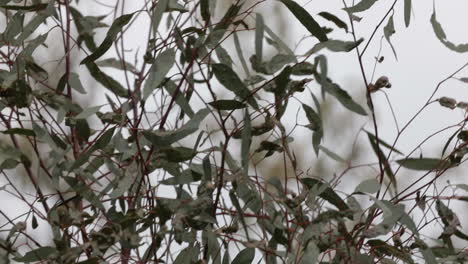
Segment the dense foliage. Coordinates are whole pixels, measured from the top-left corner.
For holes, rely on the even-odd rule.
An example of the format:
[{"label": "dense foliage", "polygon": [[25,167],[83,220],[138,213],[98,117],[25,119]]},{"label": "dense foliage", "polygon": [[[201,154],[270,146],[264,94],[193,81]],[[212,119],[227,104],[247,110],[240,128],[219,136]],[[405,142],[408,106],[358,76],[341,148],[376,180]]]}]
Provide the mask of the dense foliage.
[{"label": "dense foliage", "polygon": [[[440,87],[463,70],[466,64],[437,85],[432,95],[416,115],[402,127],[391,141],[381,139],[373,101],[374,94],[387,92],[392,85],[388,77],[370,75],[362,59],[375,57],[374,69],[385,59],[379,54],[369,54],[368,50],[382,34],[396,58],[398,55],[390,39],[396,32],[393,16],[400,13],[406,27],[411,26],[412,0],[386,1],[384,14],[370,36],[358,36],[354,27],[373,14],[377,0],[345,1],[332,12],[315,10],[313,2],[287,0],[269,1],[163,0],[98,2],[105,11],[97,15],[84,0],[0,0],[3,27],[0,37],[0,107],[1,111],[0,176],[2,199],[0,207],[0,263],[194,263],[464,263],[468,258],[463,248],[468,237],[461,228],[459,219],[448,203],[452,200],[467,201],[468,185],[449,185],[450,196],[434,190],[435,182],[446,173],[462,163],[467,152],[468,130],[464,130],[465,118],[455,125],[440,157],[429,157],[401,152],[395,147],[401,134],[428,107],[445,107],[467,111],[468,104],[448,97],[435,97]],[[329,144],[325,147],[324,140],[334,132],[326,129],[324,120],[334,117],[323,110],[326,101],[366,120],[366,125],[356,133],[366,142],[367,162],[359,162],[355,152],[345,159]],[[362,73],[359,93],[366,97],[363,103],[351,96],[349,89],[330,79],[327,55],[355,53],[357,67]],[[308,51],[298,53],[258,10],[265,5],[275,5],[295,19],[290,24],[306,28]],[[430,23],[437,39],[453,52],[468,52],[468,44],[457,45],[448,40],[434,10]],[[350,171],[374,167],[368,178],[355,184],[353,192],[343,192],[342,183]],[[335,176],[313,174],[315,157],[332,160],[337,164]],[[409,169],[418,175],[402,188],[397,177]],[[258,171],[268,161],[278,167],[273,176]],[[307,147],[314,156],[305,163],[298,159]],[[354,149],[357,139],[345,138],[338,143]],[[334,39],[336,30],[347,38]]]}]

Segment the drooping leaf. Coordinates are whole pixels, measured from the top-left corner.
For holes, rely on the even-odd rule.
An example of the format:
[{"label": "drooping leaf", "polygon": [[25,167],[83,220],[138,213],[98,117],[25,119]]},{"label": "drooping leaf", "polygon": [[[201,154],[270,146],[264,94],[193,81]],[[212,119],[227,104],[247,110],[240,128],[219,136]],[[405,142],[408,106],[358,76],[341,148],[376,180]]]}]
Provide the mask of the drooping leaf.
[{"label": "drooping leaf", "polygon": [[86,64],[86,66],[90,73],[93,78],[116,95],[117,96],[124,97],[128,97],[128,91],[117,81],[100,70],[98,66],[95,63],[91,62]]},{"label": "drooping leaf", "polygon": [[69,78],[68,81],[71,87],[77,91],[82,94],[86,94],[86,91],[82,85],[80,80],[78,74],[71,72],[68,77]]},{"label": "drooping leaf", "polygon": [[[328,81],[328,80],[324,82],[320,81],[319,81],[326,92],[332,95],[346,108],[358,114],[365,116],[367,115],[366,111],[360,105],[356,103],[346,91],[340,88],[337,84]],[[316,77],[317,80],[321,77]]]},{"label": "drooping leaf", "polygon": [[382,164],[384,170],[395,190],[397,190],[397,183],[396,178],[392,169],[389,162],[388,161],[386,156],[379,146],[381,142],[379,138],[379,143],[378,145],[376,137],[369,133],[368,134],[367,132],[369,141],[374,152]]},{"label": "drooping leaf", "polygon": [[80,64],[87,64],[94,61],[99,58],[106,53],[109,48],[113,45],[113,43],[117,37],[117,36],[122,30],[125,25],[129,23],[132,18],[134,14],[135,13],[130,13],[132,14],[123,15],[119,18],[115,19],[107,33],[105,38],[99,47],[91,54],[84,59],[82,60]]},{"label": "drooping leaf", "polygon": [[171,96],[177,94],[176,97],[175,101],[178,106],[182,109],[184,113],[188,115],[188,117],[192,118],[194,114],[194,113],[189,103],[187,98],[183,96],[184,95],[180,92],[176,93],[177,86],[172,80],[166,79],[164,86],[164,87]]},{"label": "drooping leaf", "polygon": [[205,21],[209,21],[210,19],[210,11],[209,0],[201,0],[200,3],[200,12],[203,20]]},{"label": "drooping leaf", "polygon": [[338,162],[342,163],[346,163],[346,160],[341,157],[337,154],[327,148],[323,146],[319,146],[320,149],[329,157]]},{"label": "drooping leaf", "polygon": [[21,33],[14,41],[14,43],[19,45],[20,44],[35,32],[38,27],[50,16],[55,13],[55,9],[54,2],[49,2],[46,9],[38,12],[37,13],[28,23],[27,25],[22,28]]},{"label": "drooping leaf", "polygon": [[391,48],[394,55],[397,60],[397,55],[394,47],[390,40],[390,38],[395,32],[393,17],[393,14],[389,19],[387,24],[384,28],[384,35]]},{"label": "drooping leaf", "polygon": [[293,57],[295,57],[295,55],[293,51],[285,44],[283,40],[272,31],[268,26],[269,25],[264,25],[265,32],[272,38],[271,42],[275,43],[275,46],[279,52],[282,52]]},{"label": "drooping leaf", "polygon": [[318,196],[334,205],[339,209],[343,211],[349,209],[348,205],[345,203],[331,187],[326,186],[326,184],[316,179],[310,178],[303,178],[299,180],[309,189],[311,189],[315,187],[319,189],[325,188],[324,189],[324,191],[319,194],[320,195]]},{"label": "drooping leaf", "polygon": [[152,23],[152,29],[154,36],[158,32],[158,28],[161,21],[163,15],[166,10],[169,3],[169,0],[160,0],[162,1],[158,1],[153,7],[151,19]]},{"label": "drooping leaf", "polygon": [[245,248],[236,255],[231,264],[248,264],[252,263],[255,257],[255,249],[253,248]]},{"label": "drooping leaf", "polygon": [[448,167],[452,164],[448,161],[439,159],[431,158],[409,158],[407,159],[403,159],[395,161],[402,166],[408,169],[415,170],[429,171],[430,170],[444,169]]},{"label": "drooping leaf", "polygon": [[257,61],[260,63],[262,62],[263,50],[264,27],[264,23],[263,18],[260,14],[256,14],[256,22],[255,41],[255,48]]},{"label": "drooping leaf", "polygon": [[213,72],[220,83],[235,94],[240,98],[247,101],[250,105],[256,109],[258,109],[258,105],[253,96],[249,90],[234,71],[228,66],[220,63],[212,65]]},{"label": "drooping leaf", "polygon": [[234,37],[234,43],[237,54],[238,57],[245,72],[247,76],[250,76],[250,72],[243,54],[242,47],[237,33],[235,31],[233,35]]},{"label": "drooping leaf", "polygon": [[146,100],[151,93],[159,86],[165,78],[167,74],[173,66],[175,61],[175,49],[167,49],[158,55],[150,69],[150,73],[145,83],[143,90],[143,96],[142,100]]},{"label": "drooping leaf", "polygon": [[[399,149],[394,148],[389,144],[384,141],[379,137],[379,145],[386,147],[388,149],[401,155],[403,155],[403,153],[398,150]],[[369,138],[373,140],[375,143],[376,139],[375,135],[374,135],[368,131],[364,130],[367,134]]]},{"label": "drooping leaf", "polygon": [[346,32],[347,34],[348,30],[348,27],[346,23],[341,20],[341,19],[334,15],[328,12],[327,12],[324,11],[317,14],[319,15],[325,19],[330,21],[334,23],[334,24],[340,28],[344,29]]},{"label": "drooping leaf", "polygon": [[250,148],[252,141],[252,129],[251,125],[250,116],[248,111],[246,108],[244,115],[244,127],[242,131],[241,155],[241,161],[244,173],[244,175],[248,175],[248,171],[250,158]]},{"label": "drooping leaf", "polygon": [[461,53],[468,52],[468,44],[459,44],[457,45],[447,40],[446,34],[445,33],[440,23],[438,21],[437,22],[435,8],[434,10],[430,20],[432,26],[437,38],[448,48],[454,51]]},{"label": "drooping leaf", "polygon": [[355,13],[364,11],[368,9],[374,5],[377,0],[361,0],[361,1],[353,6],[348,8],[345,8],[343,9],[351,13]]},{"label": "drooping leaf", "polygon": [[241,109],[246,107],[246,105],[238,101],[234,100],[219,100],[211,102],[208,104],[210,105],[216,109],[221,110],[232,110]]},{"label": "drooping leaf", "polygon": [[97,113],[99,110],[103,105],[98,106],[90,107],[89,107],[85,109],[76,116],[73,118],[78,119],[85,119]]},{"label": "drooping leaf", "polygon": [[147,139],[155,145],[158,146],[168,146],[184,138],[197,131],[200,123],[210,113],[210,109],[202,109],[195,114],[192,119],[185,124],[185,125],[178,129],[171,131],[144,131],[143,134],[145,137]]},{"label": "drooping leaf", "polygon": [[326,34],[321,27],[307,11],[294,1],[292,0],[280,0],[301,23],[307,30],[321,42],[329,40]]},{"label": "drooping leaf", "polygon": [[406,27],[408,27],[410,23],[411,16],[412,2],[411,0],[404,0],[404,18]]}]

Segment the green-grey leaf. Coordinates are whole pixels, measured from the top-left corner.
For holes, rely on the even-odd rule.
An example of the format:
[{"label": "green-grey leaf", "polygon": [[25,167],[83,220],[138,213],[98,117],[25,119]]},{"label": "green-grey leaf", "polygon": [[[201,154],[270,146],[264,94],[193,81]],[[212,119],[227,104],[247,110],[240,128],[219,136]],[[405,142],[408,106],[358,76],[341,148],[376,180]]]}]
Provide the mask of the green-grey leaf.
[{"label": "green-grey leaf", "polygon": [[133,71],[131,72],[136,72],[137,70],[134,65],[131,64],[127,62],[125,62],[125,68],[124,65],[124,61],[116,59],[117,58],[110,58],[106,59],[96,62],[96,65],[103,67],[110,67],[115,69]]},{"label": "green-grey leaf", "polygon": [[337,26],[340,28],[344,29],[346,32],[346,33],[348,32],[348,28],[347,24],[340,19],[336,16],[328,12],[327,12],[324,11],[317,14],[323,17],[323,18],[332,22]]},{"label": "green-grey leaf", "polygon": [[152,23],[152,27],[153,33],[155,36],[158,31],[158,28],[162,18],[163,14],[166,10],[169,2],[169,0],[162,0],[157,2],[152,11],[152,18],[151,16]]},{"label": "green-grey leaf", "polygon": [[[181,92],[178,92],[175,101],[178,106],[191,118],[193,117],[194,113],[190,105],[187,100],[183,95]],[[171,80],[166,80],[164,87],[171,96],[172,96],[176,93],[177,85]]]},{"label": "green-grey leaf", "polygon": [[86,91],[82,85],[81,80],[80,82],[79,76],[77,73],[71,72],[68,77],[69,77],[69,79],[68,81],[70,86],[77,91],[82,94],[86,94]]},{"label": "green-grey leaf", "polygon": [[251,264],[253,261],[255,257],[255,249],[253,248],[245,248],[244,250],[240,251],[236,257],[233,260],[231,264]]},{"label": "green-grey leaf", "polygon": [[396,59],[397,59],[397,55],[394,47],[390,40],[390,38],[395,32],[393,17],[393,14],[389,19],[387,24],[384,28],[384,35],[387,41],[391,47],[393,53]]},{"label": "green-grey leaf", "polygon": [[362,43],[364,39],[362,38],[361,38],[355,42],[353,41],[346,41],[329,39],[328,41],[318,43],[311,48],[307,53],[306,51],[306,55],[310,55],[316,53],[321,50],[321,49],[326,48],[331,51],[336,52],[348,52],[352,50]]},{"label": "green-grey leaf", "polygon": [[345,8],[343,9],[351,13],[361,12],[366,10],[373,6],[377,0],[361,0],[360,2],[353,6],[348,8]]},{"label": "green-grey leaf", "polygon": [[328,156],[334,160],[341,163],[346,163],[346,160],[341,157],[337,154],[327,148],[323,146],[319,146],[320,149]]},{"label": "green-grey leaf", "polygon": [[319,189],[323,188],[323,192],[321,192],[318,196],[336,206],[339,209],[344,211],[349,209],[349,207],[338,195],[332,188],[327,186],[327,184],[320,181],[316,179],[310,178],[303,178],[299,180],[309,189],[311,189],[315,187]]},{"label": "green-grey leaf", "polygon": [[6,134],[12,134],[28,136],[34,136],[36,135],[33,130],[29,129],[17,128],[13,128],[3,131],[1,131],[1,133]]},{"label": "green-grey leaf", "polygon": [[210,105],[216,109],[221,110],[232,110],[241,109],[246,107],[246,105],[238,101],[234,100],[219,100],[211,102],[208,104]]},{"label": "green-grey leaf", "polygon": [[189,184],[201,180],[201,174],[195,173],[192,171],[188,169],[189,170],[184,170],[180,175],[176,175],[175,177],[170,178],[160,181],[161,184],[168,185],[178,185]]},{"label": "green-grey leaf", "polygon": [[364,193],[368,193],[372,194],[377,192],[379,190],[380,186],[379,182],[375,179],[367,179],[369,180],[365,180],[358,185],[355,189],[354,193],[358,193],[360,192]]},{"label": "green-grey leaf", "polygon": [[294,1],[292,0],[280,0],[301,23],[310,33],[322,42],[328,40],[328,38],[326,34],[321,27],[307,11]]},{"label": "green-grey leaf", "polygon": [[435,9],[431,17],[431,22],[432,26],[437,38],[447,47],[452,50],[461,53],[468,52],[468,44],[459,44],[457,45],[447,40],[446,39],[446,35],[441,25],[436,19],[436,14]]},{"label": "green-grey leaf", "polygon": [[244,172],[244,175],[248,175],[248,170],[250,158],[249,156],[250,154],[250,148],[252,140],[252,129],[251,125],[250,116],[248,111],[246,108],[244,116],[244,128],[242,131],[241,155],[241,161]]},{"label": "green-grey leaf", "polygon": [[150,73],[145,83],[143,90],[143,100],[146,100],[151,93],[159,86],[165,78],[167,74],[173,66],[175,61],[175,49],[167,49],[159,54],[156,58],[155,61],[150,69]]},{"label": "green-grey leaf", "polygon": [[52,247],[49,247],[45,246],[47,247],[42,247],[28,252],[22,257],[18,257],[14,259],[15,261],[22,262],[34,262],[38,261],[47,260],[49,256],[53,255],[58,253],[57,249]]},{"label": "green-grey leaf", "polygon": [[88,69],[92,77],[106,88],[110,90],[112,92],[117,96],[124,97],[128,97],[128,93],[126,89],[118,82],[117,81],[100,70],[98,66],[93,62],[92,62],[85,64]]},{"label": "green-grey leaf", "polygon": [[195,114],[192,119],[185,124],[185,125],[178,129],[171,131],[144,131],[143,134],[150,142],[157,146],[167,146],[172,144],[180,140],[197,131],[200,123],[211,111],[208,109],[202,109]]},{"label": "green-grey leaf", "polygon": [[262,62],[263,48],[264,28],[264,23],[263,18],[260,14],[256,14],[256,22],[255,41],[255,45],[256,57],[259,63]]},{"label": "green-grey leaf", "polygon": [[367,115],[366,111],[360,105],[356,103],[346,91],[340,88],[337,84],[333,83],[327,81],[323,86],[324,87],[326,92],[330,93],[332,95],[346,108],[358,114],[365,116]]},{"label": "green-grey leaf", "polygon": [[247,101],[250,105],[256,109],[258,109],[258,105],[253,96],[249,90],[234,71],[228,66],[220,63],[212,65],[213,72],[220,83],[235,94],[240,98]]},{"label": "green-grey leaf", "polygon": [[86,64],[94,61],[104,55],[111,46],[116,39],[119,32],[121,32],[124,26],[129,23],[134,14],[135,13],[130,13],[132,14],[123,15],[116,19],[112,24],[110,28],[107,33],[105,38],[99,47],[91,54],[84,59],[82,60],[80,64]]},{"label": "green-grey leaf", "polygon": [[415,170],[419,170],[426,171],[438,169],[444,169],[450,166],[452,164],[448,161],[439,159],[431,158],[410,158],[406,159],[403,159],[395,161],[402,166],[408,169]]},{"label": "green-grey leaf", "polygon": [[404,0],[404,18],[406,27],[408,27],[410,23],[411,16],[412,2],[411,0]]},{"label": "green-grey leaf", "polygon": [[103,105],[99,105],[101,106],[96,106],[87,108],[85,109],[76,116],[73,118],[78,119],[86,119],[86,118],[95,114],[96,114]]}]

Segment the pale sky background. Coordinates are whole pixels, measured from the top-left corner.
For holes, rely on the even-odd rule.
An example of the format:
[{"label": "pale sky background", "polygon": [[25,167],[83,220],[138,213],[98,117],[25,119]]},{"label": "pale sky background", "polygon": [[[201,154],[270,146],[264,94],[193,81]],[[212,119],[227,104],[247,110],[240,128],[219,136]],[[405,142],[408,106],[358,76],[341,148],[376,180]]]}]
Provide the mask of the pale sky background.
[{"label": "pale sky background", "polygon": [[[430,18],[433,11],[432,1],[413,1],[413,12],[410,28],[405,28],[403,16],[403,1],[399,0],[396,6],[394,16],[396,32],[391,39],[398,56],[398,61],[395,60],[390,47],[384,38],[382,42],[382,55],[386,58],[376,69],[376,78],[382,75],[388,76],[393,87],[386,91],[393,105],[400,127],[410,119],[424,104],[435,88],[438,82],[444,79],[468,61],[468,55],[454,52],[442,45],[433,32],[430,22]],[[451,110],[433,103],[423,113],[403,135],[397,145],[398,149],[408,153],[427,136],[440,129],[456,123],[463,119],[463,111],[459,109]],[[330,77],[356,98],[363,96],[365,91],[356,57],[356,52],[332,54],[327,51]],[[468,1],[460,0],[444,1],[435,1],[438,21],[442,24],[449,40],[457,44],[468,43],[468,31],[466,26],[468,22]],[[277,25],[272,27],[277,34],[282,27],[287,33],[283,39],[290,47],[294,46],[301,37],[309,34],[289,12],[286,8],[275,1],[267,1],[261,4],[266,25]],[[391,144],[396,135],[395,125],[385,98],[382,93],[375,93],[373,97],[379,123],[380,136]],[[364,37],[366,41],[377,24],[393,2],[380,0],[368,11],[356,15],[364,17],[361,22],[355,24],[358,37]],[[335,28],[332,24],[316,17],[316,14],[322,11],[328,11],[338,16],[349,25],[346,12],[338,9],[342,7],[342,0],[313,0],[311,1],[299,1],[321,24]],[[451,80],[442,85],[435,97],[448,96],[461,101],[468,101],[468,84],[455,80]],[[134,23],[141,23],[142,27],[134,26],[125,39],[128,49],[140,47],[139,54],[143,55],[147,32],[138,32],[138,28],[144,28],[148,20],[141,18]],[[371,74],[386,20],[377,32],[364,58],[364,65],[369,79]],[[446,133],[429,141],[422,149],[425,155],[437,157],[450,134]],[[89,15],[101,15],[110,9],[92,5],[90,0],[82,0],[80,5],[89,4]],[[345,35],[343,30],[337,29],[329,36],[335,39],[351,40],[351,34]],[[305,52],[316,43],[315,39],[307,38],[297,51]],[[254,38],[249,42],[242,41],[245,55],[254,50]],[[18,212],[18,204],[6,203],[1,207]],[[453,176],[453,182],[468,183],[464,175]],[[97,94],[94,102],[88,102],[93,106],[102,103],[103,95]],[[279,21],[281,17],[270,11],[279,8],[286,19]],[[129,13],[133,5],[140,5],[139,1],[128,1]],[[456,76],[460,77],[468,77],[468,68]],[[358,118],[358,126],[365,124],[366,118]],[[343,142],[337,142],[337,152],[342,151]],[[310,132],[301,139],[310,140]],[[334,142],[326,142],[327,147],[332,147]],[[370,121],[365,128],[372,131]],[[57,47],[62,51],[61,44],[57,42]],[[108,5],[113,5],[116,1],[109,1]],[[99,44],[103,37],[95,39]],[[113,53],[109,52],[105,57],[111,57]],[[86,72],[83,66],[78,72]],[[115,76],[119,76],[118,72],[111,71]],[[218,9],[217,17],[223,13]],[[129,61],[133,63],[133,57],[129,56]],[[366,106],[364,100],[361,105]],[[456,172],[463,171],[457,168]],[[468,226],[462,225],[466,230]],[[445,183],[445,179],[439,182]]]}]

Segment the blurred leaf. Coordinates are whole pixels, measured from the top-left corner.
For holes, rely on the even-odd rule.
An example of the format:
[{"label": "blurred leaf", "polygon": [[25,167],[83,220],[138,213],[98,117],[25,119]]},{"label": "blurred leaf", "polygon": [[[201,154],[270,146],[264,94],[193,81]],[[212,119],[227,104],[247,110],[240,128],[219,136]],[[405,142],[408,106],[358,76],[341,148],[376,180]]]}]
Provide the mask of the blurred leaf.
[{"label": "blurred leaf", "polygon": [[410,23],[411,16],[412,2],[411,0],[404,0],[404,18],[406,27],[408,27]]},{"label": "blurred leaf", "polygon": [[379,137],[379,144],[377,144],[377,138],[373,135],[371,133],[367,132],[369,141],[374,152],[379,160],[382,164],[384,170],[395,190],[396,192],[397,188],[397,181],[393,171],[387,159],[387,157],[384,153],[379,146],[379,145],[383,144]]},{"label": "blurred leaf", "polygon": [[50,257],[54,255],[54,256],[59,253],[58,252],[56,248],[50,247],[42,247],[28,252],[22,257],[18,257],[14,258],[15,261],[22,262],[33,262],[46,260]]},{"label": "blurred leaf", "polygon": [[324,11],[317,14],[323,17],[323,18],[332,22],[337,26],[340,28],[344,29],[346,32],[347,34],[348,30],[348,27],[346,23],[341,20],[341,19],[334,15],[328,12],[327,12]]},{"label": "blurred leaf", "polygon": [[143,136],[151,142],[156,146],[167,146],[172,144],[180,140],[197,131],[200,123],[210,113],[210,109],[202,109],[195,114],[192,119],[183,126],[178,129],[171,131],[143,131]]},{"label": "blurred leaf", "polygon": [[86,64],[86,66],[88,69],[91,75],[94,79],[112,92],[117,96],[124,97],[128,97],[128,91],[117,81],[100,70],[98,66],[95,63],[91,62]]},{"label": "blurred leaf", "polygon": [[[394,148],[389,144],[384,141],[379,137],[379,145],[382,146],[386,147],[388,149],[401,155],[403,155],[403,153],[398,150],[399,149]],[[369,138],[375,142],[376,142],[376,137],[371,133],[365,130],[364,130],[367,134]]]},{"label": "blurred leaf", "polygon": [[33,130],[29,129],[19,128],[10,128],[12,129],[3,130],[5,131],[0,131],[1,133],[9,135],[19,135],[30,136],[34,137],[36,135]]},{"label": "blurred leaf", "polygon": [[436,13],[434,8],[434,10],[430,20],[434,31],[436,35],[437,38],[448,48],[454,51],[461,53],[468,52],[468,44],[460,44],[456,45],[446,39],[446,35],[441,25],[436,19]]},{"label": "blurred leaf", "polygon": [[189,169],[188,169],[177,175],[173,176],[175,177],[170,178],[160,181],[161,184],[168,185],[178,185],[189,184],[195,182],[200,181],[202,176],[201,174],[196,173]]},{"label": "blurred leaf", "polygon": [[45,22],[47,18],[53,14],[54,14],[55,10],[54,2],[49,2],[46,9],[38,12],[36,14],[28,23],[27,25],[22,28],[21,33],[18,37],[18,38],[14,40],[14,44],[20,44],[35,32],[40,25]]},{"label": "blurred leaf", "polygon": [[318,43],[311,48],[306,54],[307,55],[315,54],[316,53],[322,49],[325,48],[333,52],[348,52],[352,50],[358,46],[362,43],[364,39],[360,37],[356,42],[352,41],[346,41],[329,39],[328,41]]},{"label": "blurred leaf", "polygon": [[252,264],[255,257],[255,249],[253,248],[245,248],[237,254],[237,255],[233,260],[231,263],[232,264]]},{"label": "blurred leaf", "polygon": [[90,107],[84,109],[83,111],[78,114],[79,115],[74,116],[75,119],[85,119],[97,113],[99,110],[103,105],[98,106]]},{"label": "blurred leaf", "polygon": [[86,184],[85,184],[81,181],[75,178],[67,176],[64,176],[63,178],[74,192],[76,192],[77,195],[81,196],[93,205],[93,206],[102,210],[106,210],[99,198],[91,188]]},{"label": "blurred leaf", "polygon": [[247,101],[250,105],[256,109],[258,109],[258,105],[253,96],[249,90],[244,84],[233,70],[228,66],[223,64],[218,63],[212,65],[213,72],[220,83],[224,86],[229,90],[233,92],[240,98]]},{"label": "blurred leaf", "polygon": [[161,21],[162,17],[164,13],[167,9],[169,2],[169,0],[162,0],[160,1],[159,1],[153,6],[151,19],[152,25],[152,29],[154,36],[158,32],[158,28]]},{"label": "blurred leaf", "polygon": [[390,245],[381,240],[376,239],[374,240],[370,240],[366,243],[372,248],[371,250],[376,253],[379,257],[386,255],[392,256],[405,262],[406,263],[414,263],[410,254],[406,252],[400,250],[396,247]]},{"label": "blurred leaf", "polygon": [[339,197],[333,189],[329,187],[324,183],[318,180],[311,178],[303,178],[299,180],[309,189],[311,189],[315,187],[319,189],[324,188],[324,191],[319,194],[320,195],[318,196],[334,205],[339,209],[344,211],[349,209],[348,205]]},{"label": "blurred leaf", "polygon": [[329,40],[328,39],[326,33],[324,32],[322,28],[313,18],[309,13],[298,4],[292,0],[280,0],[301,23],[307,30],[321,42]]},{"label": "blurred leaf", "polygon": [[175,49],[166,49],[157,56],[149,71],[150,72],[143,89],[143,96],[142,100],[146,100],[151,93],[158,87],[159,87],[174,64],[175,60]]},{"label": "blurred leaf", "polygon": [[218,100],[209,103],[207,103],[216,109],[221,110],[232,110],[241,109],[246,107],[246,105],[238,101],[234,100]]},{"label": "blurred leaf", "polygon": [[160,153],[164,153],[167,160],[171,162],[182,162],[190,160],[194,157],[195,157],[196,153],[193,149],[184,147],[175,147],[171,148],[161,148],[159,151]]},{"label": "blurred leaf", "polygon": [[377,0],[361,0],[361,1],[353,6],[348,8],[345,8],[343,9],[351,13],[361,12],[366,10],[373,6]]},{"label": "blurred leaf", "polygon": [[296,64],[292,67],[292,71],[291,74],[294,75],[312,75],[314,72],[314,65],[308,62],[302,62]]},{"label": "blurred leaf", "polygon": [[[194,113],[186,97],[184,97],[182,92],[178,92],[175,101],[178,106],[182,109],[184,113],[188,115],[188,117],[192,118],[194,114]],[[177,85],[171,80],[170,79],[166,79],[164,86],[164,87],[171,96],[171,97],[176,94]]]},{"label": "blurred leaf", "polygon": [[123,15],[116,19],[114,21],[108,31],[105,38],[99,47],[91,54],[84,59],[82,60],[80,64],[87,64],[94,61],[99,58],[106,53],[108,49],[112,46],[117,37],[117,36],[122,30],[125,25],[129,23],[134,14],[135,13],[130,13],[132,14]]},{"label": "blurred leaf", "polygon": [[341,157],[332,151],[325,147],[320,145],[319,148],[328,156],[334,160],[341,163],[346,163],[346,160]]},{"label": "blurred leaf", "polygon": [[205,21],[209,21],[210,19],[209,1],[210,0],[201,0],[200,3],[200,12],[203,20]]},{"label": "blurred leaf", "polygon": [[[336,84],[328,81],[328,80],[324,81],[320,80],[322,81],[319,81],[326,92],[332,95],[346,108],[358,114],[365,116],[367,115],[366,111],[360,105],[356,103],[346,91],[341,88]],[[317,74],[316,76],[316,80],[320,79],[320,78]]]},{"label": "blurred leaf", "polygon": [[[127,62],[122,61],[115,58],[109,58],[107,59],[106,59],[96,62],[96,65],[103,67],[108,67],[121,70],[127,70],[133,72],[137,72],[137,70],[135,66]],[[124,64],[125,62],[125,66],[124,68]]]},{"label": "blurred leaf", "polygon": [[264,23],[263,18],[261,15],[257,13],[256,15],[256,19],[255,38],[255,45],[256,57],[258,61],[258,62],[262,62],[263,50],[264,27]]},{"label": "blurred leaf", "polygon": [[393,17],[393,14],[389,19],[387,24],[384,28],[384,35],[387,41],[391,47],[393,53],[396,59],[397,59],[397,55],[394,47],[390,40],[390,38],[395,32]]},{"label": "blurred leaf", "polygon": [[230,67],[232,67],[233,62],[232,59],[227,51],[220,45],[215,48],[215,52],[220,62],[221,63],[226,65]]},{"label": "blurred leaf", "polygon": [[44,9],[49,5],[47,4],[34,4],[32,5],[27,6],[9,5],[1,5],[0,8],[17,11],[25,11],[29,12],[34,11],[39,11]]},{"label": "blurred leaf", "polygon": [[252,129],[251,125],[250,116],[248,111],[246,108],[244,115],[244,127],[242,131],[241,153],[241,161],[244,173],[244,175],[248,175],[248,171],[250,158],[250,148],[252,141]]},{"label": "blurred leaf", "polygon": [[438,159],[432,158],[410,158],[406,159],[403,159],[395,161],[402,166],[408,169],[415,170],[421,170],[426,171],[440,169],[444,169],[450,166],[452,164],[451,163],[445,160]]},{"label": "blurred leaf", "polygon": [[[282,39],[278,36],[265,24],[265,32],[273,39],[271,40],[275,45],[275,49],[276,47],[279,52],[282,52],[293,57],[295,57],[295,55],[293,51],[284,43]],[[296,59],[295,63],[297,61]]]},{"label": "blurred leaf", "polygon": [[379,182],[375,179],[368,179],[363,181],[355,188],[354,193],[358,193],[360,192],[364,193],[368,193],[372,194],[377,192],[379,190],[380,186]]}]

